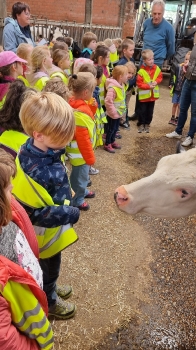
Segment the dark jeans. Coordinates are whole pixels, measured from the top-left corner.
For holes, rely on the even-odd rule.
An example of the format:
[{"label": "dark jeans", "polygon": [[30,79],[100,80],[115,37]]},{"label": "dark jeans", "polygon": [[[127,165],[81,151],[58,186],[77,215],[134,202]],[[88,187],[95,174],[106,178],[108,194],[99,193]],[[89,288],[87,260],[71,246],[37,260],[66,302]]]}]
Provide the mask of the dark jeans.
[{"label": "dark jeans", "polygon": [[118,131],[120,120],[120,118],[116,119],[112,119],[111,117],[107,116],[108,122],[107,127],[106,140],[105,145],[113,144],[111,143],[115,142],[115,140],[116,132]]},{"label": "dark jeans", "polygon": [[150,125],[151,122],[153,117],[153,113],[154,109],[155,101],[145,102],[140,102],[139,100],[139,110],[138,121],[137,126],[144,125]]},{"label": "dark jeans", "polygon": [[58,253],[52,257],[45,259],[40,259],[39,263],[43,272],[43,289],[46,294],[49,307],[55,304],[56,298],[57,300],[56,287],[56,282],[59,276],[60,267],[61,261],[61,252]]},{"label": "dark jeans", "polygon": [[186,123],[188,110],[191,104],[191,117],[189,130],[187,135],[194,139],[194,135],[196,131],[196,80],[185,80],[182,90],[180,104],[180,112],[178,120],[178,123],[175,131],[179,134],[181,135],[185,124]]},{"label": "dark jeans", "polygon": [[88,193],[87,186],[89,179],[89,170],[90,166],[86,164],[82,164],[84,165],[74,166],[72,166],[72,172],[71,170],[70,180],[71,186],[73,190],[75,193],[74,197],[72,199],[72,205],[75,206],[79,206],[83,204],[85,200],[84,198]]},{"label": "dark jeans", "polygon": [[137,117],[139,117],[140,107],[139,99],[138,98],[138,93],[136,94],[135,107],[135,111],[134,112]]}]

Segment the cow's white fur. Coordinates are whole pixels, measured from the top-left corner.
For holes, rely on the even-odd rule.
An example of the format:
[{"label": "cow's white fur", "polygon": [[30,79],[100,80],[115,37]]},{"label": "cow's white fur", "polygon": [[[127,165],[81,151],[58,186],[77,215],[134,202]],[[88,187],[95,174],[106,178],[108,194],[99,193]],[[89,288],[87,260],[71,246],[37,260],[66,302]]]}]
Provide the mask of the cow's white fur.
[{"label": "cow's white fur", "polygon": [[179,217],[191,215],[196,213],[196,148],[189,150],[189,151],[164,157],[160,160],[154,173],[151,175],[128,185],[124,185],[116,189],[116,201],[120,209],[130,214],[135,214],[140,212],[159,217]]}]

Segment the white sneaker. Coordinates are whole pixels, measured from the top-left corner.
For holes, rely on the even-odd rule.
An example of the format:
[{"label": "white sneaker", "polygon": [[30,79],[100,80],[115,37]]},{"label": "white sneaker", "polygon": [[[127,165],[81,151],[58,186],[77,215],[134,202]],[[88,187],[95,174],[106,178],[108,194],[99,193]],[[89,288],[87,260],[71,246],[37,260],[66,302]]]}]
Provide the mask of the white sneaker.
[{"label": "white sneaker", "polygon": [[193,144],[193,139],[189,136],[187,136],[185,140],[182,142],[182,146],[189,146]]},{"label": "white sneaker", "polygon": [[140,133],[144,132],[144,128],[145,126],[143,124],[139,126],[138,129],[138,133]]},{"label": "white sneaker", "polygon": [[181,139],[182,135],[179,134],[175,131],[172,132],[168,134],[166,134],[166,137],[169,138],[174,138]]},{"label": "white sneaker", "polygon": [[99,173],[99,170],[91,166],[90,165],[89,174],[90,175],[95,175]]}]

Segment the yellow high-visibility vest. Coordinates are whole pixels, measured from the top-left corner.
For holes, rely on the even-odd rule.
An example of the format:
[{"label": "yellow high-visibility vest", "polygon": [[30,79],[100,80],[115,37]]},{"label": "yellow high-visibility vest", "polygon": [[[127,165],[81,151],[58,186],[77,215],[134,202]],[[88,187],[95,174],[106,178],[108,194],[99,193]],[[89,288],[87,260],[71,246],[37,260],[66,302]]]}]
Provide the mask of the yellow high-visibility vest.
[{"label": "yellow high-visibility vest", "polygon": [[110,53],[110,61],[112,65],[112,66],[119,61],[119,56],[117,52],[117,51],[113,53]]},{"label": "yellow high-visibility vest", "polygon": [[6,94],[0,102],[0,109],[2,109],[6,99]]},{"label": "yellow high-visibility vest", "polygon": [[95,147],[101,146],[103,145],[103,141],[102,136],[104,133],[104,124],[108,122],[104,111],[102,107],[98,107],[96,111],[95,119],[96,127],[96,143]]},{"label": "yellow high-visibility vest", "polygon": [[42,90],[44,87],[46,83],[49,79],[49,77],[45,77],[45,76],[37,80],[33,87],[37,89],[38,91],[42,91]]},{"label": "yellow high-visibility vest", "polygon": [[[143,77],[145,83],[150,83],[152,81],[155,81],[161,71],[159,67],[157,66],[152,80],[151,79],[149,75],[144,69],[140,69],[138,72],[139,75]],[[138,96],[139,100],[144,100],[150,98],[152,95],[152,91],[151,89],[147,90],[143,90],[138,88]],[[153,90],[153,93],[155,98],[159,98],[159,88],[157,84]]]},{"label": "yellow high-visibility vest", "polygon": [[[100,100],[100,102],[102,106],[105,105],[105,87],[106,77],[103,73],[101,82],[99,86],[100,90],[99,96]],[[110,76],[110,74],[109,67],[107,65],[107,69]]]},{"label": "yellow high-visibility vest", "polygon": [[4,131],[0,136],[0,144],[1,144],[14,151],[17,153],[22,145],[26,142],[29,137],[29,136],[21,132],[16,131],[12,130],[7,130],[9,131]]},{"label": "yellow high-visibility vest", "polygon": [[119,117],[122,117],[126,112],[126,105],[125,100],[126,96],[125,94],[125,90],[124,85],[122,88],[114,86],[109,86],[109,88],[113,88],[114,89],[116,93],[116,97],[114,101],[114,105],[119,115]]},{"label": "yellow high-visibility vest", "polygon": [[30,85],[28,81],[24,76],[20,75],[17,77],[17,78],[23,81],[26,87],[30,87]]},{"label": "yellow high-visibility vest", "polygon": [[50,77],[52,78],[55,77],[60,77],[63,82],[64,82],[67,87],[68,83],[68,77],[63,73],[59,71],[57,72],[52,73]]}]

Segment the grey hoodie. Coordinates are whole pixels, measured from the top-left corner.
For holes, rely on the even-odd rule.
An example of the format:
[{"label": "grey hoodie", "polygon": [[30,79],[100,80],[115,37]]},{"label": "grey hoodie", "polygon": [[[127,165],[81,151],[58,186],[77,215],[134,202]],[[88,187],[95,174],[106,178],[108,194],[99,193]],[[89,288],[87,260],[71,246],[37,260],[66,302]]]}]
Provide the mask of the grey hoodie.
[{"label": "grey hoodie", "polygon": [[29,43],[35,46],[33,39],[32,40],[26,37],[21,31],[18,23],[16,19],[15,21],[13,18],[8,17],[6,18],[5,19],[5,24],[3,32],[3,46],[5,51],[12,51],[16,53],[17,47],[18,47],[20,43]]}]

